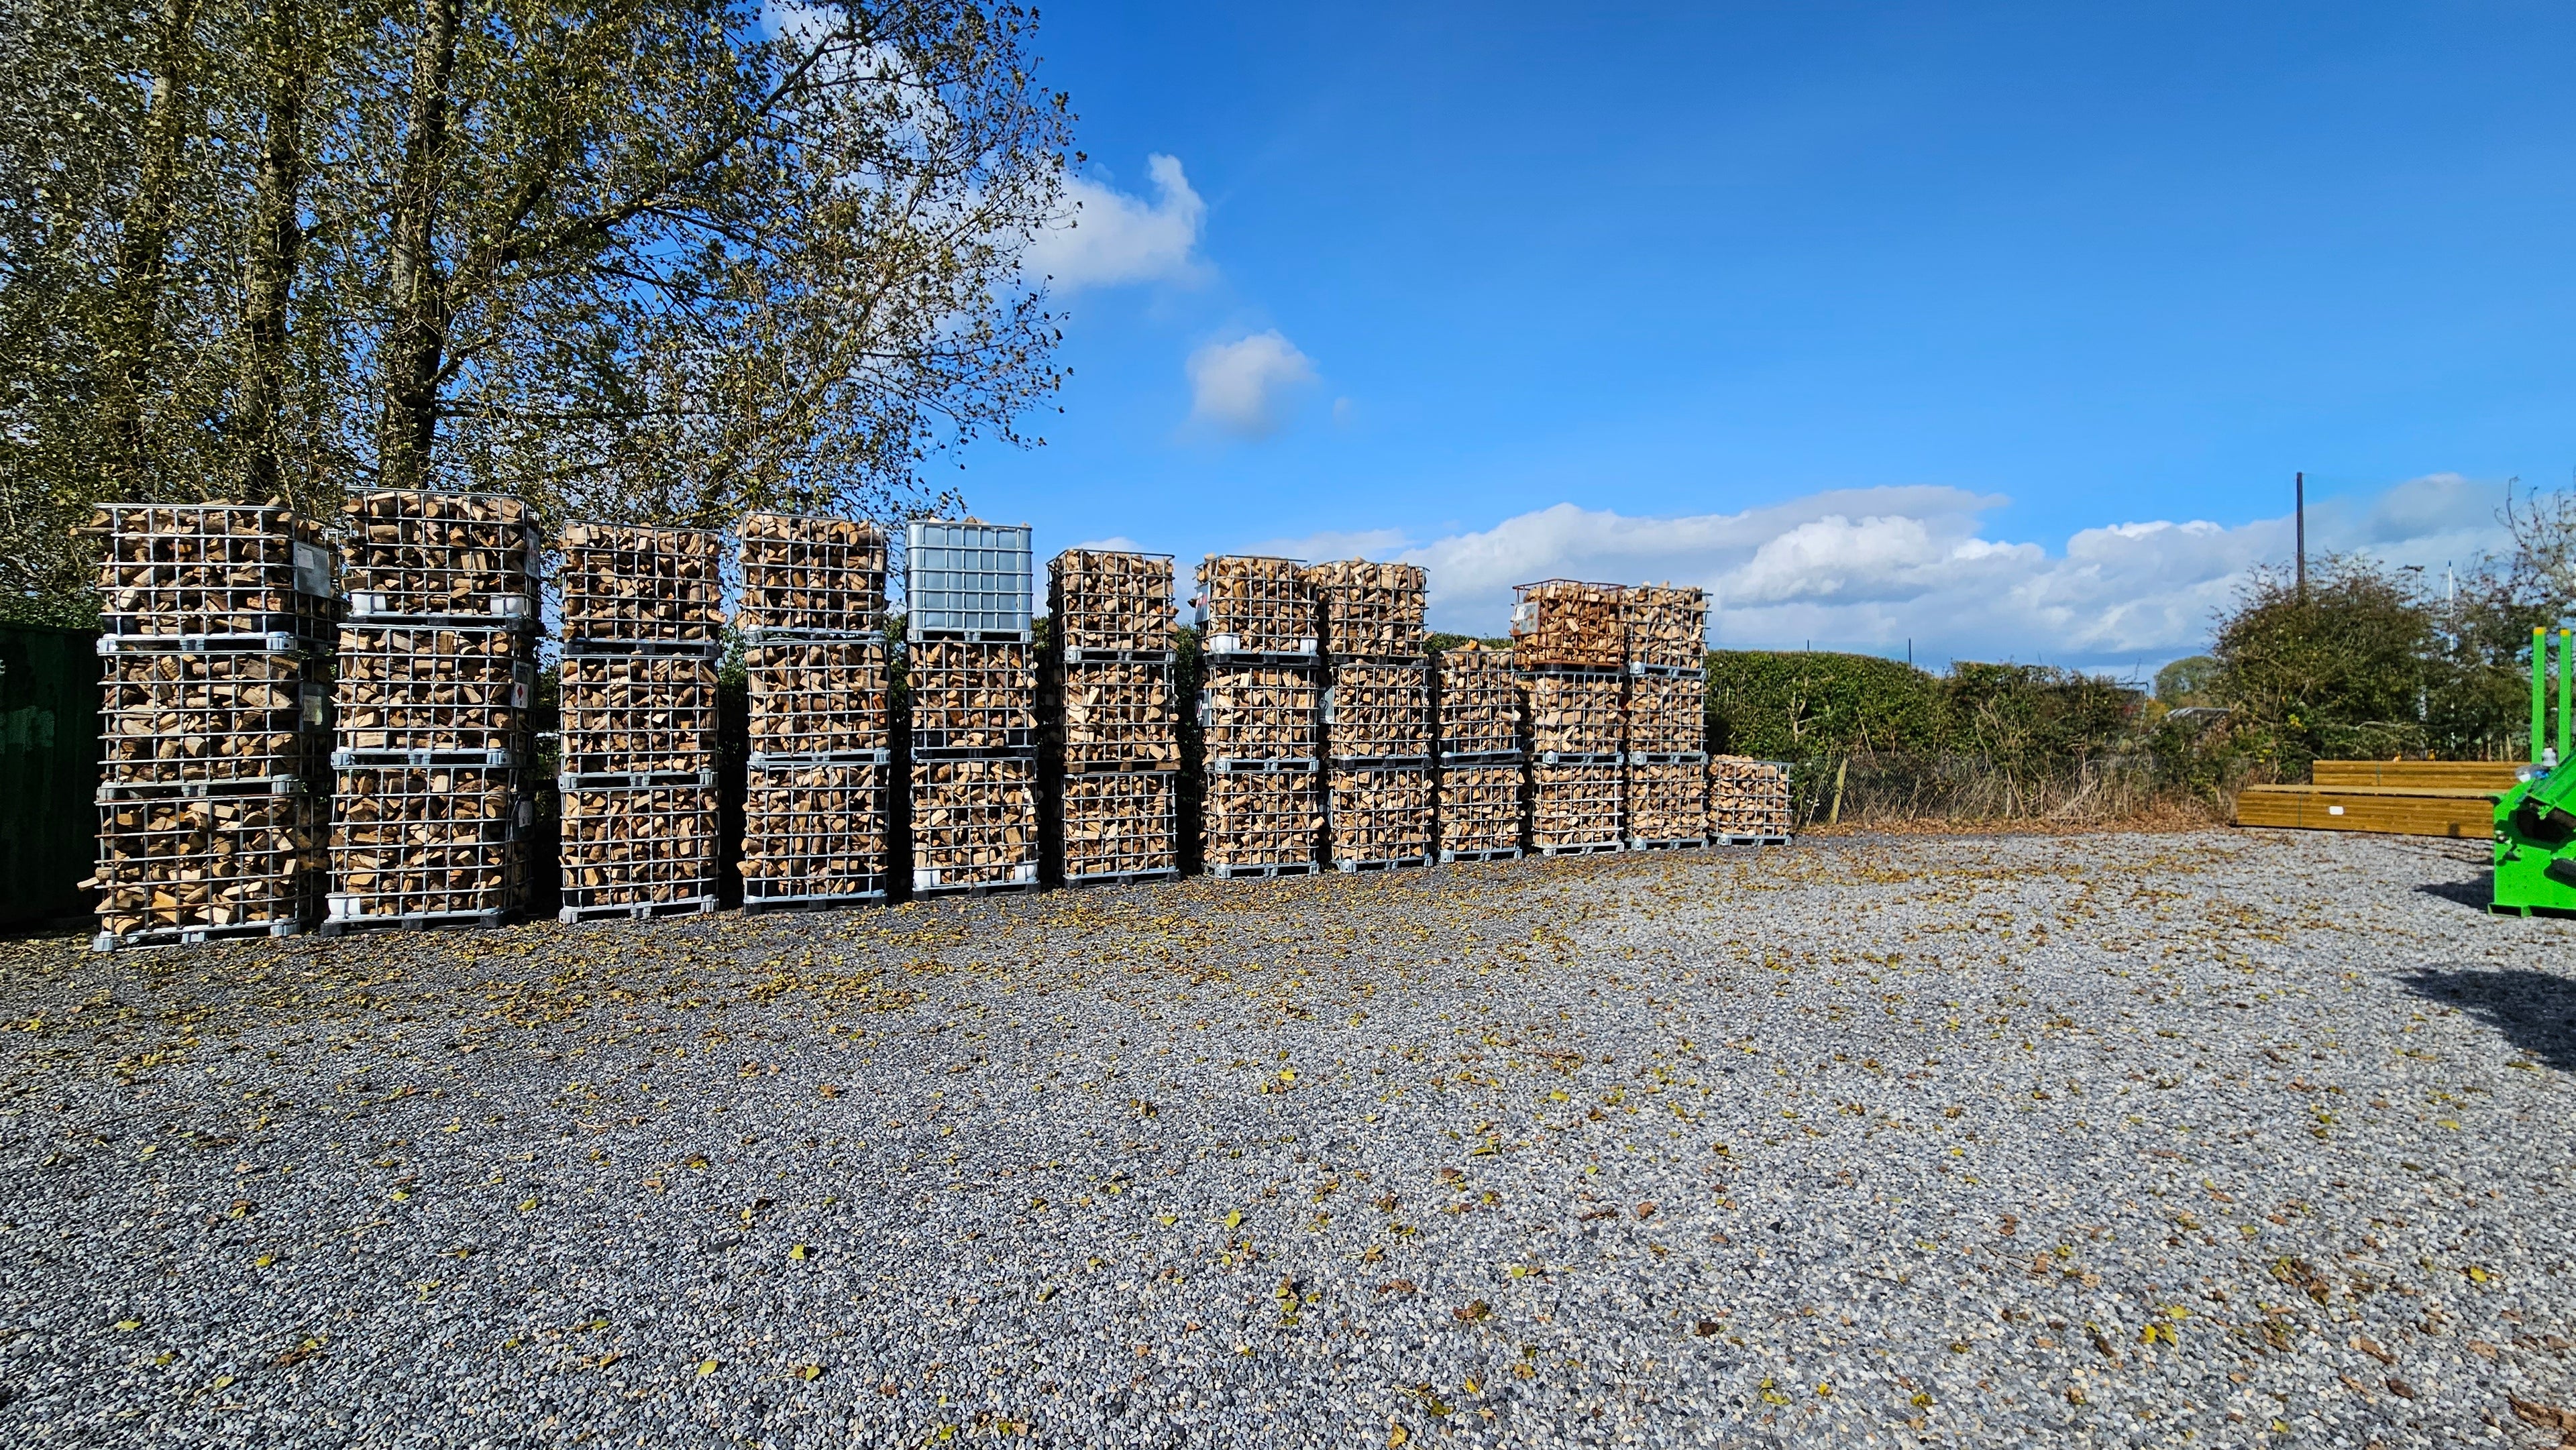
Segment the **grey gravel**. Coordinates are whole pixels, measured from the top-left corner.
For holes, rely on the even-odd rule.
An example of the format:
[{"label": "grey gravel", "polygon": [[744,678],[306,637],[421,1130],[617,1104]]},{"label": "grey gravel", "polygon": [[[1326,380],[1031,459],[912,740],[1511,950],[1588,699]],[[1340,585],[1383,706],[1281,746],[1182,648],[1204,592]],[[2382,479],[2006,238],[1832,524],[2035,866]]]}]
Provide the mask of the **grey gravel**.
[{"label": "grey gravel", "polygon": [[1048,1444],[2558,1444],[2557,1407],[2575,1408],[2576,923],[2486,918],[2474,844],[2285,833],[1869,838],[1279,882],[1213,882],[844,913],[255,943],[95,958],[70,939],[0,943],[0,1444],[906,1444],[1001,1436]]}]

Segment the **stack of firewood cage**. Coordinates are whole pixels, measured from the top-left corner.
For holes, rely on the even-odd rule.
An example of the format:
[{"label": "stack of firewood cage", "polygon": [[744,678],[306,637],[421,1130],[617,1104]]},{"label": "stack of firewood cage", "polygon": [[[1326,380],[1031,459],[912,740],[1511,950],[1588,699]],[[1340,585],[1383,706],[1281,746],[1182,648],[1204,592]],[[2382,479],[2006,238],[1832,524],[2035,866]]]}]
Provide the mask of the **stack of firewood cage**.
[{"label": "stack of firewood cage", "polygon": [[561,792],[562,920],[712,911],[717,905],[719,858],[716,768],[721,540],[714,532],[574,523],[562,535]]},{"label": "stack of firewood cage", "polygon": [[347,621],[340,638],[336,691],[337,808],[330,844],[334,878],[322,932],[457,923],[497,926],[526,910],[530,884],[528,838],[536,813],[525,775],[532,762],[531,711],[536,683],[539,536],[522,501],[511,497],[423,491],[384,491],[354,497],[345,505]]},{"label": "stack of firewood cage", "polygon": [[338,628],[330,552],[318,525],[277,504],[105,505],[92,516],[102,540],[100,653],[105,657],[97,868],[89,883],[100,891],[98,951],[243,936],[296,935],[315,919],[325,883],[324,820],[328,757],[328,662]]},{"label": "stack of firewood cage", "polygon": [[1472,640],[1439,655],[1436,673],[1436,843],[1440,862],[1513,859],[1522,853],[1527,756],[1521,722],[1522,698],[1509,651],[1488,649]]},{"label": "stack of firewood cage", "polygon": [[1793,830],[1790,763],[1720,755],[1708,761],[1707,831],[1712,840],[1739,845],[1786,844]]},{"label": "stack of firewood cage", "polygon": [[1425,574],[1418,566],[1351,560],[1312,565],[1302,575],[1316,603],[1327,681],[1323,697],[1325,859],[1343,872],[1423,866],[1431,860],[1433,820],[1432,727],[1429,663],[1425,655]]},{"label": "stack of firewood cage", "polygon": [[1543,856],[1622,850],[1626,656],[1622,586],[1557,579],[1519,586],[1512,622],[1513,657],[1525,699],[1530,748],[1529,845]]},{"label": "stack of firewood cage", "polygon": [[1196,606],[1203,667],[1198,707],[1205,792],[1202,807],[1202,858],[1207,874],[1220,877],[1293,875],[1315,871],[1323,808],[1319,788],[1321,688],[1314,603],[1299,561],[1272,557],[1211,555],[1198,566]]},{"label": "stack of firewood cage", "polygon": [[1050,561],[1048,641],[1042,681],[1046,745],[1040,805],[1050,878],[1070,886],[1169,879],[1179,874],[1179,721],[1174,696],[1175,579],[1171,556],[1075,548]]},{"label": "stack of firewood cage", "polygon": [[735,623],[745,642],[748,731],[741,875],[745,910],[836,907],[885,899],[891,844],[892,764],[883,615],[887,558],[885,537],[873,524],[844,519],[760,513],[745,518],[738,547],[742,593]]},{"label": "stack of firewood cage", "polygon": [[1036,682],[1031,635],[1032,572],[1029,528],[969,521],[918,521],[908,525],[906,568],[912,888],[914,896],[1033,889],[1039,880],[1040,850],[1036,794]]},{"label": "stack of firewood cage", "polygon": [[1698,588],[1640,585],[1622,592],[1628,671],[1624,745],[1626,840],[1629,849],[1668,849],[1706,845],[1707,790],[1705,701],[1706,601]]}]

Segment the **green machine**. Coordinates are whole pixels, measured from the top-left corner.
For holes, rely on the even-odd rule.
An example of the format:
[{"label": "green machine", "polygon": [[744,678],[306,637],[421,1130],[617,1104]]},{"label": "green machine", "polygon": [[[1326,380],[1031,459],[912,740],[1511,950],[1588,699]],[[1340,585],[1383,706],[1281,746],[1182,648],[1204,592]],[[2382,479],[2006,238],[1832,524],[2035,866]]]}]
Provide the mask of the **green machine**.
[{"label": "green machine", "polygon": [[2535,627],[2532,656],[2532,767],[2518,773],[2517,784],[2499,799],[2495,814],[2496,837],[2491,912],[2529,915],[2536,911],[2576,914],[2576,753],[2571,753],[2571,695],[2576,692],[2576,632],[2563,627],[2557,631],[2558,702],[2555,747],[2545,747],[2551,631]]}]

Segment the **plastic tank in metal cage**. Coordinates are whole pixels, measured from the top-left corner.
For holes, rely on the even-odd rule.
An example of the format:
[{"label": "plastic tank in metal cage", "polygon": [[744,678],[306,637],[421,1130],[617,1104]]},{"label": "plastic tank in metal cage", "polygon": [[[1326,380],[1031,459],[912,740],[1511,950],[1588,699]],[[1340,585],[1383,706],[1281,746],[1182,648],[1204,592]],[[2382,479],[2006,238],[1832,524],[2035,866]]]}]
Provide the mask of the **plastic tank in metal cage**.
[{"label": "plastic tank in metal cage", "polygon": [[1028,525],[1006,526],[975,522],[916,521],[908,524],[905,569],[907,632],[911,640],[1026,641],[1029,637],[1032,607],[1031,529]]}]

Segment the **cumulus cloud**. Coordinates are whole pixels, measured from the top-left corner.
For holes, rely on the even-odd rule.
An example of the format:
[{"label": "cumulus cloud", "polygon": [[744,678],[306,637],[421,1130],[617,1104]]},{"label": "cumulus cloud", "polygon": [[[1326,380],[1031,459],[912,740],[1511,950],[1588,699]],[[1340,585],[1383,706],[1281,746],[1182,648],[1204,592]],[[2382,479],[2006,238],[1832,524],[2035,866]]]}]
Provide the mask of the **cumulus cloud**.
[{"label": "cumulus cloud", "polygon": [[1277,431],[1291,396],[1317,379],[1312,361],[1275,329],[1227,343],[1211,343],[1192,352],[1185,365],[1193,396],[1192,419],[1240,437],[1257,438]]},{"label": "cumulus cloud", "polygon": [[1071,177],[1066,186],[1066,208],[1058,224],[1042,230],[1031,242],[1023,262],[1029,272],[1045,277],[1058,296],[1087,288],[1155,281],[1192,281],[1203,269],[1194,255],[1207,207],[1189,183],[1180,160],[1160,153],[1148,158],[1148,174],[1157,195],[1151,202],[1089,178]]}]

